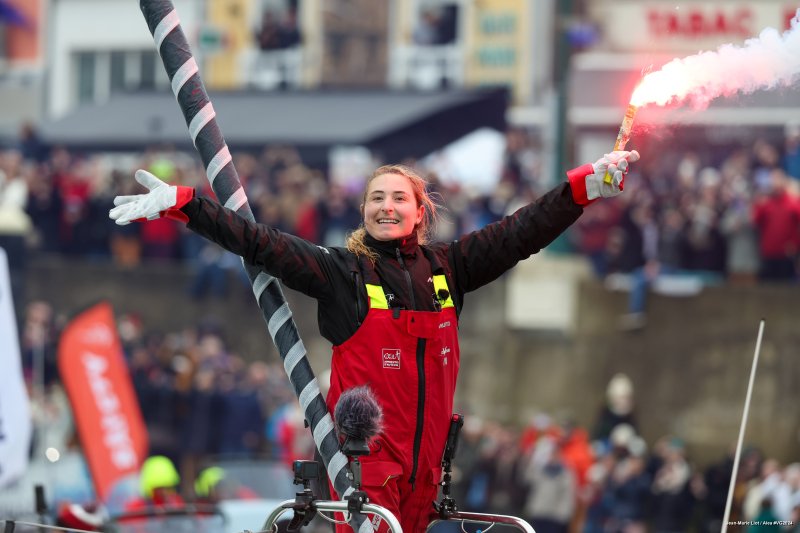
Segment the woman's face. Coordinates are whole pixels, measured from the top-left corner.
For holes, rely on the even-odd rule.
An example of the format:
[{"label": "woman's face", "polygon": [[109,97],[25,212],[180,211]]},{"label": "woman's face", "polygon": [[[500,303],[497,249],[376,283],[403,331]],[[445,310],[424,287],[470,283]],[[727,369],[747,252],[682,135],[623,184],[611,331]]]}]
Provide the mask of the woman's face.
[{"label": "woman's face", "polygon": [[416,226],[422,221],[425,206],[419,206],[415,197],[410,180],[405,176],[398,174],[383,174],[372,180],[368,186],[365,204],[361,205],[366,231],[374,238],[381,241],[387,241],[402,238],[411,234]]}]

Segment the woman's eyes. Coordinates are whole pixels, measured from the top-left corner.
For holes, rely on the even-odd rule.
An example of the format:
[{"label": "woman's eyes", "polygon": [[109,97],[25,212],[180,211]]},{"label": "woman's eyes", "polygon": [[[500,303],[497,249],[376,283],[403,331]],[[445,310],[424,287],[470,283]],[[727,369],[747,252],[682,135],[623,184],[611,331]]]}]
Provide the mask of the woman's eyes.
[{"label": "woman's eyes", "polygon": [[[408,197],[404,196],[397,196],[393,198],[393,201],[398,202],[404,202],[408,200]],[[384,201],[384,197],[382,197],[376,196],[371,198],[372,203],[373,202],[380,202]]]}]

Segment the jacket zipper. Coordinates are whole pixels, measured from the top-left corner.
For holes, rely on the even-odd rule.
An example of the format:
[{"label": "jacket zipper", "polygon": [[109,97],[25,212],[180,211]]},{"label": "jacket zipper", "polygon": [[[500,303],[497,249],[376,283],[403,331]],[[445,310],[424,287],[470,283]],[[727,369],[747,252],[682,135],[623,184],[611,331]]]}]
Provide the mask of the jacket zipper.
[{"label": "jacket zipper", "polygon": [[361,293],[362,285],[360,282],[360,275],[356,272],[352,272],[353,281],[355,286],[356,298],[356,315],[357,327],[361,327]]},{"label": "jacket zipper", "polygon": [[396,248],[396,257],[405,275],[409,291],[410,298],[411,304],[411,309],[416,310],[415,296],[414,295],[412,280],[410,274],[407,270],[399,248]]},{"label": "jacket zipper", "polygon": [[[418,461],[421,444],[424,417],[425,395],[425,357],[426,339],[420,337],[417,343],[416,358],[418,377],[418,388],[417,417],[413,448],[413,459],[412,468],[409,479],[413,491],[415,488],[416,475],[418,467]],[[412,310],[416,310],[416,304],[413,289],[412,279],[406,267],[399,248],[396,248],[396,257],[405,274],[410,294]]]}]

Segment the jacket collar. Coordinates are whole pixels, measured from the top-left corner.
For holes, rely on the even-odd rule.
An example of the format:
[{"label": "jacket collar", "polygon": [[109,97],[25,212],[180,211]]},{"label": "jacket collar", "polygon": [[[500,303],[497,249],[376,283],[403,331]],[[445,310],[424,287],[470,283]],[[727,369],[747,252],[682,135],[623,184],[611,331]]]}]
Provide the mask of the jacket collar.
[{"label": "jacket collar", "polygon": [[388,241],[380,241],[373,238],[368,232],[365,237],[365,242],[369,247],[374,249],[381,254],[385,254],[395,258],[396,250],[400,248],[401,254],[405,257],[415,257],[418,246],[418,241],[416,232],[404,238]]}]

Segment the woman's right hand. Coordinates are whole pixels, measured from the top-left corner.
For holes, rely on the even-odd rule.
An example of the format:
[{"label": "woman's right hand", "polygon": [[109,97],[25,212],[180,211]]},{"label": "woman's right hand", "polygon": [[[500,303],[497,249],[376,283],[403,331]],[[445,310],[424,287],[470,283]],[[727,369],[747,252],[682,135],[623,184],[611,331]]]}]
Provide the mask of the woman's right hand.
[{"label": "woman's right hand", "polygon": [[109,211],[109,217],[119,225],[126,225],[132,222],[152,220],[165,216],[186,223],[189,219],[180,209],[194,197],[194,189],[186,186],[172,186],[168,185],[146,170],[136,170],[135,177],[136,181],[148,189],[148,193],[144,194],[115,197],[114,202],[115,207]]}]

